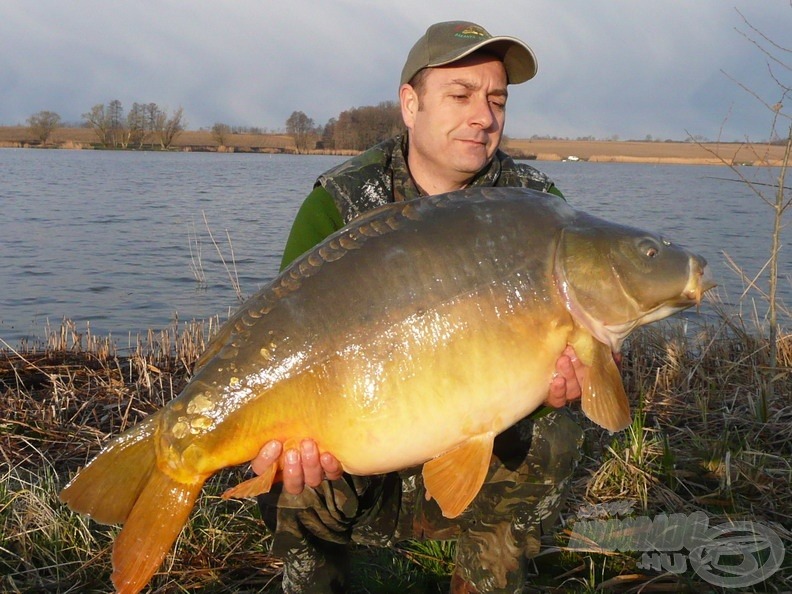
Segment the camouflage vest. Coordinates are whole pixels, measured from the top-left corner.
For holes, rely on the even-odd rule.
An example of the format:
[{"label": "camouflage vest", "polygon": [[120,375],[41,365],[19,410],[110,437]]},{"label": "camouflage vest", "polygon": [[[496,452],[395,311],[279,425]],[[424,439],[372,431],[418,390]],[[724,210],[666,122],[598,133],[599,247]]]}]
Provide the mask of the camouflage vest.
[{"label": "camouflage vest", "polygon": [[[422,195],[409,173],[406,159],[407,139],[405,135],[394,137],[377,145],[321,175],[314,186],[322,185],[333,198],[344,223],[348,223],[361,214],[386,203],[411,199]],[[530,166],[515,161],[499,149],[490,164],[477,174],[468,186],[527,187],[546,192],[553,184],[549,177]]]}]

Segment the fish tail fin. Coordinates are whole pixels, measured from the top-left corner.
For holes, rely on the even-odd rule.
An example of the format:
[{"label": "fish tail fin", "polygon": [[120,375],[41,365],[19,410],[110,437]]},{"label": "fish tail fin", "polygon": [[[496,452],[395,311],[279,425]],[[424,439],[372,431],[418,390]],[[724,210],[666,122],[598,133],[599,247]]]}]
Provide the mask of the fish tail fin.
[{"label": "fish tail fin", "polygon": [[75,511],[86,514],[101,523],[112,524],[124,523],[124,527],[115,541],[113,552],[113,582],[119,593],[132,594],[139,592],[146,584],[159,566],[185,524],[205,480],[198,477],[194,483],[180,483],[162,472],[157,466],[155,443],[156,414],[114,440],[71,480],[60,494],[60,499]]},{"label": "fish tail fin", "polygon": [[119,594],[135,594],[144,588],[159,567],[187,521],[205,479],[189,484],[178,482],[156,468],[151,474],[127,518],[123,528],[116,540],[113,549],[113,568],[112,581]]},{"label": "fish tail fin", "polygon": [[60,499],[74,511],[87,515],[100,523],[115,524],[123,522],[129,515],[156,465],[156,453],[152,437],[155,425],[154,419],[150,417],[111,442],[85,467],[78,473],[60,493]]}]

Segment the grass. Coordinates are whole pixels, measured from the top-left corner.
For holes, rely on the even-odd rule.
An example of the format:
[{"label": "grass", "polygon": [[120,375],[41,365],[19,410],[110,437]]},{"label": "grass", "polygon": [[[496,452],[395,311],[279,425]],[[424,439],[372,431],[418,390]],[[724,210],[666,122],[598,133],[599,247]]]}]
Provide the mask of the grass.
[{"label": "grass", "polygon": [[[584,454],[557,534],[545,536],[541,553],[533,562],[529,592],[618,592],[719,591],[688,569],[683,575],[641,568],[641,553],[571,551],[565,547],[575,522],[597,514],[645,516],[705,511],[712,527],[731,520],[749,520],[771,527],[789,549],[792,535],[792,334],[779,331],[776,391],[768,405],[767,422],[758,422],[757,400],[766,381],[767,338],[762,326],[721,310],[716,324],[684,331],[680,323],[652,325],[635,333],[624,351],[623,376],[634,406],[634,424],[626,431],[612,436],[582,419],[587,434]],[[5,344],[0,357],[0,592],[106,592],[109,584],[111,544],[118,528],[101,526],[67,510],[56,496],[69,477],[98,451],[104,441],[170,400],[187,381],[191,365],[216,329],[216,322],[185,324],[143,336],[123,350],[106,340],[81,333],[68,321],[44,342],[15,350]],[[280,562],[268,555],[269,537],[252,501],[222,501],[218,494],[245,475],[242,467],[217,474],[204,490],[190,522],[150,587],[154,593],[199,591],[208,593],[279,592]],[[445,592],[453,564],[454,542],[402,542],[392,549],[356,549],[354,564],[354,592]],[[765,582],[740,591],[792,591],[792,555],[787,555],[783,566]]]}]

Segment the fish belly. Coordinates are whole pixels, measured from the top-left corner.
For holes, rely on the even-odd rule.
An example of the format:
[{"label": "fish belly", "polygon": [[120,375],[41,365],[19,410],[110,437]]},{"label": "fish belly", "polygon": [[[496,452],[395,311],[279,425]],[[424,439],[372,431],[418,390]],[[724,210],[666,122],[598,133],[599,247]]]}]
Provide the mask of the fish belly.
[{"label": "fish belly", "polygon": [[498,434],[537,408],[546,398],[557,358],[566,344],[568,328],[524,311],[523,315],[481,316],[480,302],[472,301],[444,308],[451,311],[424,312],[420,323],[411,319],[368,345],[365,354],[351,361],[339,356],[330,366],[338,385],[323,419],[317,419],[317,439],[319,447],[335,454],[348,472],[356,474],[376,474],[420,464],[476,436],[491,432]]}]

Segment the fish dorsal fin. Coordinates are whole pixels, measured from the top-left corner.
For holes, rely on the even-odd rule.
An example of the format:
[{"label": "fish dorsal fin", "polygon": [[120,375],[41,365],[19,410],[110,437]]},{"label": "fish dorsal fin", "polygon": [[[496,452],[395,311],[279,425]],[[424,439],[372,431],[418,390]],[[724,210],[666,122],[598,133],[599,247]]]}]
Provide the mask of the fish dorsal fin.
[{"label": "fish dorsal fin", "polygon": [[630,425],[631,421],[630,405],[623,384],[621,376],[608,346],[597,342],[593,350],[593,360],[582,383],[582,410],[590,420],[612,432],[620,431]]},{"label": "fish dorsal fin", "polygon": [[269,492],[275,480],[278,468],[278,462],[272,464],[260,475],[254,477],[226,490],[222,495],[222,499],[239,498],[239,499],[252,497]]},{"label": "fish dorsal fin", "polygon": [[456,448],[425,463],[423,467],[423,477],[428,497],[433,497],[437,502],[444,516],[450,518],[456,517],[464,511],[479,491],[489,469],[495,433],[489,432],[469,439]]}]

